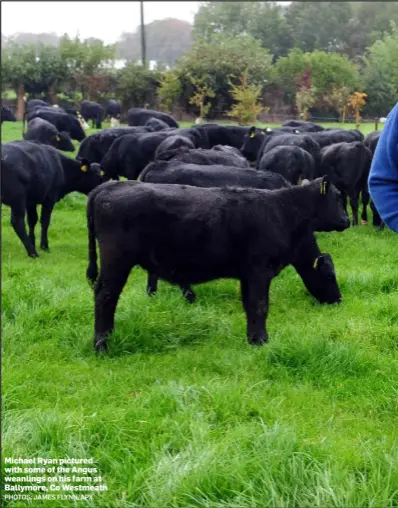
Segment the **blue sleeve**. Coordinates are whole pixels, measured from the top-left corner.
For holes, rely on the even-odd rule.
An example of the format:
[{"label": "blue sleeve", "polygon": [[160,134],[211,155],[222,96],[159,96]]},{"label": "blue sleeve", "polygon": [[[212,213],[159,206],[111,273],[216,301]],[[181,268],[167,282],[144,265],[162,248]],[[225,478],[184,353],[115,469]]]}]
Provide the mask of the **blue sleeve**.
[{"label": "blue sleeve", "polygon": [[382,219],[390,229],[398,233],[398,102],[388,116],[386,123],[382,131],[373,158],[369,178],[369,190],[373,201]]}]

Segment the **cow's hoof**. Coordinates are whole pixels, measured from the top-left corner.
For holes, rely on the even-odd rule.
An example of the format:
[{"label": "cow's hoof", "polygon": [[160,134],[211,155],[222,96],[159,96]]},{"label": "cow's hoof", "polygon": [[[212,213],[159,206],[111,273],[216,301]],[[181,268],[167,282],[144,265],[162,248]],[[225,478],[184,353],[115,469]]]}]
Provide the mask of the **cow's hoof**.
[{"label": "cow's hoof", "polygon": [[95,352],[97,355],[103,353],[107,353],[108,349],[106,339],[104,336],[103,338],[99,338],[94,340],[95,344],[94,346]]},{"label": "cow's hoof", "polygon": [[34,252],[28,253],[28,255],[29,257],[34,258],[34,259],[39,257],[38,253],[36,251],[32,251]]},{"label": "cow's hoof", "polygon": [[362,219],[361,222],[362,225],[367,225],[368,222],[366,220]]},{"label": "cow's hoof", "polygon": [[268,335],[254,335],[256,336],[249,337],[248,340],[249,344],[253,346],[261,346],[268,342]]},{"label": "cow's hoof", "polygon": [[42,250],[49,252],[49,247],[47,243],[47,245],[45,244],[41,244],[40,247]]},{"label": "cow's hoof", "polygon": [[188,291],[184,293],[184,295],[185,299],[190,303],[191,303],[195,302],[196,298],[196,294],[192,291]]}]

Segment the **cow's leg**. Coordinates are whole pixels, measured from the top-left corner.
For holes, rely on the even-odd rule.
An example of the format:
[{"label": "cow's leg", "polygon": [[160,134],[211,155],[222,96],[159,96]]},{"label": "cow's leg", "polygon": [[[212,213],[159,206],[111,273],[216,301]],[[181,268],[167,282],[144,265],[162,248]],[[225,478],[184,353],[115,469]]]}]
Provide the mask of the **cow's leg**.
[{"label": "cow's leg", "polygon": [[155,295],[157,291],[158,281],[158,279],[157,275],[152,273],[148,272],[147,283],[147,294],[150,296]]},{"label": "cow's leg", "polygon": [[96,352],[107,351],[107,336],[112,333],[114,327],[114,318],[117,304],[121,293],[129,275],[130,271],[133,266],[130,262],[128,265],[124,259],[116,258],[110,261],[101,258],[101,268],[99,276],[94,288],[95,296],[95,324],[94,347]]},{"label": "cow's leg", "polygon": [[27,252],[28,256],[36,258],[38,255],[35,248],[27,234],[25,224],[25,205],[26,204],[22,203],[18,205],[11,208],[11,223],[15,232],[23,244]]},{"label": "cow's leg", "polygon": [[384,228],[384,223],[381,218],[372,200],[370,203],[370,207],[373,213],[373,225],[374,227],[378,227],[380,230]]},{"label": "cow's leg", "polygon": [[42,205],[41,215],[40,219],[41,225],[41,241],[40,245],[41,249],[49,251],[48,236],[48,229],[50,224],[52,211],[54,207],[54,202],[44,201]]},{"label": "cow's leg", "polygon": [[362,211],[361,220],[362,224],[367,224],[368,220],[367,213],[367,207],[369,203],[370,200],[370,196],[369,191],[366,184],[362,190]]},{"label": "cow's leg", "polygon": [[269,297],[269,289],[272,278],[269,275],[267,278],[261,277],[253,277],[247,280],[241,280],[241,292],[243,305],[247,318],[247,334],[248,342],[253,345],[262,345],[268,341],[268,335],[266,331],[266,318],[268,313]]},{"label": "cow's leg", "polygon": [[353,226],[358,225],[358,207],[359,197],[358,193],[355,192],[350,195],[350,203],[352,211],[353,217]]},{"label": "cow's leg", "polygon": [[189,303],[193,303],[196,299],[196,295],[195,293],[189,285],[181,285],[181,290],[184,297]]},{"label": "cow's leg", "polygon": [[347,209],[347,194],[343,191],[341,191],[341,196],[344,209],[347,214],[348,214]]},{"label": "cow's leg", "polygon": [[35,250],[35,237],[34,230],[38,220],[37,208],[36,205],[29,205],[31,206],[27,206],[27,217],[29,229],[29,238]]}]

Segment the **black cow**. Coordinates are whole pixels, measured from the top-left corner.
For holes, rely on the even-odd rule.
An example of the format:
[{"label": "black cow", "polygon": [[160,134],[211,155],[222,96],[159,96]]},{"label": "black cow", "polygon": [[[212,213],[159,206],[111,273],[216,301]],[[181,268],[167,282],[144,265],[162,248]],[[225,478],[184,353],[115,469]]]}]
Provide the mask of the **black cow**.
[{"label": "black cow", "polygon": [[277,146],[263,154],[260,161],[258,169],[264,171],[271,171],[282,175],[286,180],[295,185],[299,185],[304,179],[311,180],[314,178],[315,170],[315,163],[312,155],[298,146]]},{"label": "black cow", "polygon": [[272,128],[260,129],[252,126],[244,137],[243,142],[240,148],[241,153],[250,161],[253,162],[257,161],[257,168],[265,148],[269,141],[275,137],[290,134],[300,134],[299,129],[292,129],[292,133],[289,128]]},{"label": "black cow", "polygon": [[1,105],[1,123],[3,123],[5,121],[16,122],[16,118],[12,110],[9,106],[5,105]]},{"label": "black cow", "polygon": [[236,149],[232,147],[225,147],[227,148],[231,148],[231,150],[222,150],[214,148],[209,150],[207,149],[190,149],[183,147],[175,150],[164,151],[155,158],[164,161],[173,160],[188,163],[202,165],[221,165],[238,167],[243,168],[248,168],[249,164],[245,158],[235,152]]},{"label": "black cow", "polygon": [[380,137],[381,131],[375,131],[370,133],[365,137],[364,142],[367,147],[372,151],[372,154],[374,154]]},{"label": "black cow", "polygon": [[[50,107],[36,107],[26,115],[28,122],[34,118],[41,118],[48,121],[56,127],[59,132],[64,131],[68,133],[72,139],[79,141],[79,142],[85,139],[86,135],[79,121],[76,117],[61,110]],[[25,125],[25,116],[24,118],[24,123]],[[25,126],[23,124],[23,130]]]},{"label": "black cow", "polygon": [[369,200],[367,179],[369,174],[372,156],[370,149],[366,147],[364,143],[360,141],[356,141],[351,143],[339,143],[323,148],[321,152],[321,171],[328,176],[341,193],[345,210],[347,209],[347,197],[349,197],[353,216],[353,225],[358,225],[358,206],[359,196],[362,191],[364,211]]},{"label": "black cow", "polygon": [[168,129],[171,127],[165,122],[157,118],[151,117],[145,124],[145,126],[149,128],[152,132]]},{"label": "black cow", "polygon": [[80,144],[76,158],[85,158],[91,162],[89,163],[100,163],[108,151],[114,141],[118,138],[127,134],[147,133],[151,131],[146,127],[119,127],[121,128],[105,129],[86,137]]},{"label": "black cow", "polygon": [[163,140],[171,136],[180,135],[187,137],[197,146],[196,142],[199,134],[196,130],[187,128],[188,129],[179,129],[146,133],[142,133],[133,135],[126,135],[119,138],[114,141],[101,162],[101,169],[104,171],[105,179],[118,179],[119,176],[123,176],[131,180],[135,180],[148,163],[154,160],[156,150]]},{"label": "black cow", "polygon": [[121,112],[121,105],[116,101],[110,98],[107,102],[106,109],[106,113],[108,117],[115,118],[120,118]]},{"label": "black cow", "polygon": [[41,118],[33,118],[28,124],[28,129],[24,137],[25,140],[30,141],[36,141],[56,148],[63,151],[74,152],[75,148],[69,135],[67,132],[59,132],[55,126],[49,122]]},{"label": "black cow", "polygon": [[45,101],[38,99],[32,99],[26,102],[26,110],[29,111],[33,110],[35,108],[40,106],[40,107],[44,106],[45,107],[51,107],[51,104]]},{"label": "black cow", "polygon": [[[374,131],[366,136],[364,142],[366,146],[370,149],[372,153],[372,158],[374,154],[380,137],[381,131]],[[373,213],[373,226],[377,227],[380,229],[384,229],[385,225],[380,216],[372,200],[370,200],[370,196],[369,194],[370,206]],[[367,223],[367,218],[366,207],[364,207],[362,215],[362,223],[365,224]]]},{"label": "black cow", "polygon": [[[116,305],[131,270],[136,264],[170,282],[184,287],[221,278],[240,279],[243,305],[247,316],[247,335],[249,343],[260,346],[269,340],[265,324],[268,311],[269,290],[272,279],[287,265],[293,261],[296,247],[310,230],[325,231],[342,231],[349,227],[349,219],[343,208],[338,190],[326,178],[316,180],[306,185],[273,191],[237,188],[200,188],[188,186],[145,183],[130,181],[104,183],[90,194],[87,207],[89,251],[88,280],[95,285],[95,327],[94,346],[96,351],[107,350],[107,337],[113,330]],[[100,247],[101,269],[98,277],[96,239]]]},{"label": "black cow", "polygon": [[[194,164],[183,164],[172,160],[169,164],[156,162],[149,164],[140,176],[141,182],[189,185],[199,187],[223,187],[232,186],[273,190],[292,187],[281,175],[272,172],[258,171],[250,169],[244,172],[234,167],[222,167],[215,165],[202,168]],[[322,303],[336,303],[342,300],[336,279],[333,262],[329,254],[320,252],[313,233],[308,233],[308,237],[297,250],[293,264],[310,293]],[[151,295],[156,293],[158,277],[153,273],[148,275],[147,293]],[[190,303],[197,297],[190,286],[181,288],[184,296]]]},{"label": "black cow", "polygon": [[162,154],[165,153],[183,148],[190,149],[194,149],[195,147],[194,143],[188,137],[180,135],[172,135],[163,140],[156,149],[154,159],[162,159]]},{"label": "black cow", "polygon": [[202,148],[211,148],[217,145],[228,145],[240,149],[243,143],[244,137],[249,131],[249,127],[237,126],[230,126],[220,125],[216,123],[207,123],[209,124],[195,125],[193,128],[205,134],[208,139],[208,146]]},{"label": "black cow", "polygon": [[300,128],[301,131],[308,132],[319,132],[325,130],[323,129],[325,128],[318,124],[311,122],[300,120],[288,120],[282,123],[283,126],[286,127]]},{"label": "black cow", "polygon": [[105,111],[103,107],[99,104],[93,101],[83,100],[80,106],[80,113],[86,122],[92,119],[92,126],[98,129],[102,129],[102,122],[105,115]]},{"label": "black cow", "polygon": [[360,131],[355,129],[351,130],[341,129],[336,129],[332,130],[320,132],[308,133],[311,138],[318,143],[321,148],[335,144],[343,142],[347,142],[348,143],[356,141],[364,141],[364,136]]},{"label": "black cow", "polygon": [[[28,141],[16,141],[2,144],[2,152],[1,199],[4,204],[11,207],[11,224],[30,257],[38,257],[35,245],[35,238],[34,231],[38,218],[36,207],[41,203],[41,249],[48,250],[48,238],[47,234],[54,205],[68,193],[75,191],[87,194],[96,186],[101,183],[101,177],[99,171],[88,166],[86,161],[79,162],[62,154],[50,146]],[[25,213],[27,213],[29,229],[29,236],[27,235],[25,225]]]},{"label": "black cow", "polygon": [[145,125],[150,118],[155,118],[163,121],[170,127],[178,128],[179,126],[175,119],[170,115],[160,112],[152,110],[140,108],[131,108],[127,114],[128,126],[141,126]]}]

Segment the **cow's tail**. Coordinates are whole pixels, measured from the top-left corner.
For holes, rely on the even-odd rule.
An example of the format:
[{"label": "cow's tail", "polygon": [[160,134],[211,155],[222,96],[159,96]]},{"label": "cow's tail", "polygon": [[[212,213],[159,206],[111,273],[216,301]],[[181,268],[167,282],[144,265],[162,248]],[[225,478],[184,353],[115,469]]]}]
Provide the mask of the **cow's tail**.
[{"label": "cow's tail", "polygon": [[96,237],[94,219],[94,206],[95,198],[97,193],[95,189],[89,196],[87,206],[87,216],[88,238],[88,255],[89,261],[86,273],[86,276],[90,285],[93,287],[98,277],[98,267],[97,260],[96,241]]}]

